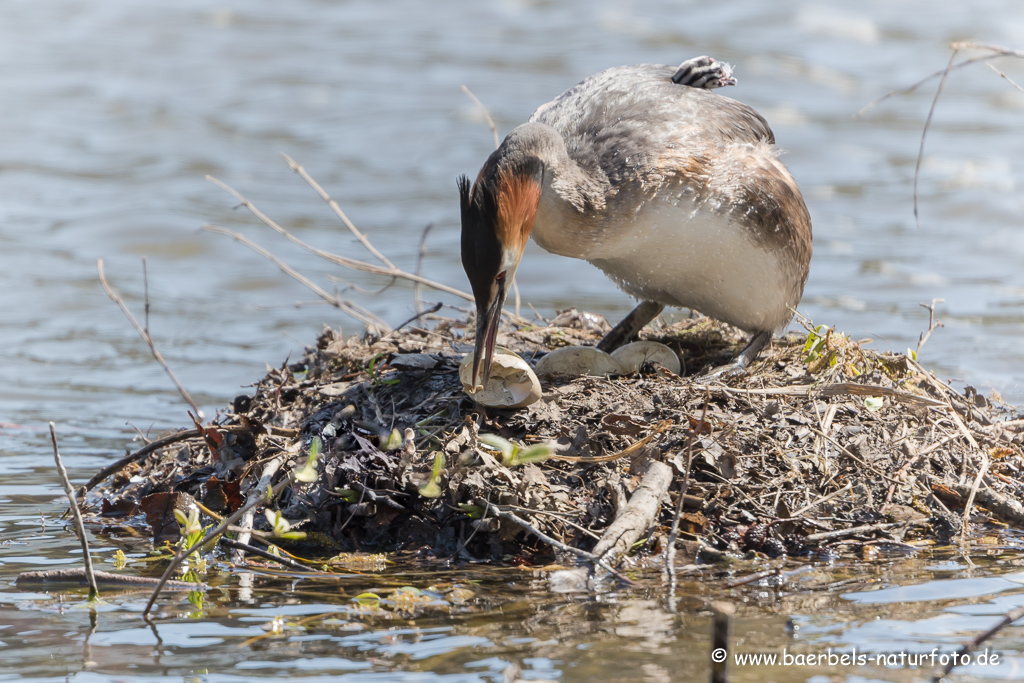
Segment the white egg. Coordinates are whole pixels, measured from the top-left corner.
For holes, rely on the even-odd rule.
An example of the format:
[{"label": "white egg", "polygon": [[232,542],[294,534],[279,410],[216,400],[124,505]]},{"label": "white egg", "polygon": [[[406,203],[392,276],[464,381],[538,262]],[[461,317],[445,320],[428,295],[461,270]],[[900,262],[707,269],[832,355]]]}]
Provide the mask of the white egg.
[{"label": "white egg", "polygon": [[620,364],[622,374],[635,373],[644,362],[652,362],[660,364],[675,374],[679,374],[681,370],[681,364],[675,352],[667,346],[658,342],[650,341],[638,341],[625,345],[614,351],[610,356]]},{"label": "white egg", "polygon": [[570,346],[557,349],[547,354],[537,363],[536,369],[537,375],[556,375],[579,376],[583,375],[602,376],[621,373],[621,368],[618,362],[605,352],[592,347],[576,346]]},{"label": "white egg", "polygon": [[542,393],[538,378],[528,363],[516,354],[501,347],[496,346],[489,375],[484,382],[484,386],[472,386],[472,375],[473,352],[466,355],[461,362],[459,372],[464,391],[478,404],[490,407],[509,408],[521,408],[529,405],[540,399]]}]

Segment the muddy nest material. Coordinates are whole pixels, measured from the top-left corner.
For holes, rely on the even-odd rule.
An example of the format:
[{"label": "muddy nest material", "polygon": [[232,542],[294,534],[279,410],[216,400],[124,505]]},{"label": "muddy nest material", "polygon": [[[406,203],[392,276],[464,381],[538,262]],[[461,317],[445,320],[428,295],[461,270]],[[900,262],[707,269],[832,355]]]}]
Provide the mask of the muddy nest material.
[{"label": "muddy nest material", "polygon": [[[839,544],[915,546],[919,540],[945,540],[964,531],[962,522],[997,519],[1020,527],[1024,512],[1016,502],[1022,490],[1021,422],[968,387],[961,395],[905,355],[872,351],[836,332],[820,330],[775,341],[746,376],[707,384],[693,378],[732,357],[742,340],[737,331],[704,318],[646,331],[644,337],[667,344],[681,356],[684,377],[649,364],[630,376],[543,379],[544,398],[522,410],[481,409],[463,393],[457,374],[466,322],[442,320],[432,329],[411,328],[382,337],[345,338],[326,328],[300,361],[272,370],[209,427],[181,432],[130,456],[97,477],[119,470],[102,488],[102,515],[146,515],[158,542],[178,535],[165,511],[197,500],[215,513],[236,509],[247,496],[303,466],[315,436],[323,443],[315,482],[291,484],[271,506],[305,539],[292,542],[295,554],[323,557],[343,551],[417,551],[437,557],[543,563],[561,555],[560,546],[590,550],[627,504],[652,461],[670,464],[676,480],[644,536],[646,553],[660,552],[675,513],[688,455],[693,458],[681,523],[679,562],[694,562],[723,551],[777,554],[832,553]],[[526,327],[501,335],[497,342],[532,360],[561,345],[596,343],[606,322],[570,311],[545,327]],[[255,515],[255,541],[284,545],[263,513]],[[514,445],[512,454],[482,444],[480,435],[498,435]],[[541,453],[547,460],[522,463]]]}]

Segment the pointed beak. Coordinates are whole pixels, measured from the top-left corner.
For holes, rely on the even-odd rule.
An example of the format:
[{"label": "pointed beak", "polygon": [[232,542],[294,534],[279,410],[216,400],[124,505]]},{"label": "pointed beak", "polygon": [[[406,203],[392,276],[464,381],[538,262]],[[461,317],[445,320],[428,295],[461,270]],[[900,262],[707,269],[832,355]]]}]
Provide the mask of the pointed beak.
[{"label": "pointed beak", "polygon": [[477,312],[475,348],[472,370],[472,380],[474,387],[483,388],[488,380],[493,358],[495,344],[501,317],[501,313],[507,293],[507,283],[503,272],[495,281],[490,301],[478,303]]}]

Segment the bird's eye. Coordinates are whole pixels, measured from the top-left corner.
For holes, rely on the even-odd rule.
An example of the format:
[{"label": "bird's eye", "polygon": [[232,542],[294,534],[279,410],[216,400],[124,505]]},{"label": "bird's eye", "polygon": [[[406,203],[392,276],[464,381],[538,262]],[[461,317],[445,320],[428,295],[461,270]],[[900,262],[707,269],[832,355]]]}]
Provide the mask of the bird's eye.
[{"label": "bird's eye", "polygon": [[502,281],[504,280],[506,275],[506,271],[501,271],[495,278],[496,281]]}]

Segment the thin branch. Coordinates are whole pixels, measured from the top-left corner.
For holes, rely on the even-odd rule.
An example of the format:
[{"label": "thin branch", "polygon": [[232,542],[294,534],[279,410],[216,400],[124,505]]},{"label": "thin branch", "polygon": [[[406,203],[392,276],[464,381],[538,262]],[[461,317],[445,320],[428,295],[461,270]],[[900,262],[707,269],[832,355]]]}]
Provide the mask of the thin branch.
[{"label": "thin branch", "polygon": [[[415,274],[418,276],[422,276],[422,266],[426,251],[426,244],[428,235],[433,226],[433,223],[428,223],[422,232],[418,251],[417,262]],[[418,314],[421,309],[421,283],[414,283],[413,289],[414,301],[414,309]]]},{"label": "thin branch", "polygon": [[297,245],[318,256],[338,265],[362,272],[392,277],[396,277],[414,282],[418,282],[424,285],[453,295],[469,301],[474,301],[473,295],[443,284],[435,282],[424,277],[403,271],[395,267],[384,267],[338,255],[316,248],[298,238],[271,219],[237,191],[221,181],[211,176],[207,176],[207,180],[220,187],[230,194],[266,225]]},{"label": "thin branch", "polygon": [[177,442],[200,436],[198,429],[180,431],[149,443],[138,450],[105,467],[94,475],[82,488],[80,494],[87,492],[108,477],[118,472],[127,466],[164,447]]},{"label": "thin branch", "polygon": [[220,226],[206,224],[202,226],[204,230],[228,236],[251,249],[276,265],[286,274],[304,285],[327,302],[367,325],[373,325],[387,332],[391,329],[387,323],[367,309],[353,302],[337,298],[297,271],[266,249],[245,237],[241,234]]},{"label": "thin branch", "polygon": [[851,483],[838,490],[823,496],[790,514],[792,518],[798,518],[804,513],[849,491],[852,490],[852,483]]},{"label": "thin branch", "polygon": [[693,446],[697,435],[703,431],[708,410],[710,392],[706,396],[701,416],[696,428],[688,430],[687,441],[687,452],[684,479],[680,487],[678,503],[674,515],[665,555],[665,563],[670,583],[670,596],[674,596],[676,584],[675,557],[676,551],[675,546],[678,536],[680,522],[689,483],[693,452]]},{"label": "thin branch", "polygon": [[363,245],[366,249],[391,270],[396,270],[395,265],[374,247],[367,237],[357,228],[342,210],[335,200],[308,174],[304,168],[292,159],[289,155],[282,153],[282,156],[291,169],[304,179],[332,209],[350,231]]},{"label": "thin branch", "polygon": [[[936,77],[941,77],[939,84],[923,128],[915,168],[913,187],[913,207],[916,224],[920,227],[918,204],[918,186],[926,136],[928,131],[939,99],[951,71],[979,62],[987,62],[998,57],[1009,56],[1024,58],[1024,51],[1014,50],[999,46],[966,41],[952,43],[951,47],[953,52],[945,69],[934,73],[907,87],[892,91],[868,104],[858,112],[857,116],[861,116],[877,104],[892,96],[911,92],[924,83]],[[959,63],[954,62],[960,50],[973,49],[988,50],[990,54],[967,59]],[[1017,88],[1021,87],[993,67],[992,68]]]},{"label": "thin branch", "polygon": [[526,521],[512,513],[499,508],[482,499],[476,499],[473,504],[489,509],[491,514],[503,520],[510,522],[531,533],[545,543],[564,552],[574,554],[603,569],[625,583],[632,585],[636,585],[634,581],[623,575],[614,568],[604,559],[600,555],[588,552],[565,544],[544,533]]},{"label": "thin branch", "polygon": [[516,525],[532,534],[543,542],[561,551],[573,554],[589,562],[602,566],[610,572],[615,572],[612,568],[603,564],[600,557],[592,553],[568,545],[544,533],[525,520],[510,512],[503,510],[487,501],[482,499],[476,499],[473,503],[490,510],[490,514]]},{"label": "thin branch", "polygon": [[883,523],[853,527],[831,531],[817,533],[806,536],[803,540],[809,543],[813,543],[821,541],[834,540],[862,534],[872,533],[876,531],[883,531],[903,526],[916,526],[924,524],[924,522],[895,522],[893,523]]},{"label": "thin branch", "polygon": [[461,90],[475,102],[480,109],[488,124],[492,132],[494,139],[494,143],[496,150],[500,145],[499,137],[496,125],[489,114],[487,109],[482,103],[471,91],[466,85],[461,85]]},{"label": "thin branch", "polygon": [[927,330],[921,333],[915,355],[919,356],[922,348],[928,340],[935,329],[944,326],[943,322],[935,320],[935,308],[936,304],[945,302],[945,300],[940,298],[933,298],[930,305],[920,303],[919,305],[929,311],[929,326]]},{"label": "thin branch", "polygon": [[1010,78],[1003,72],[990,63],[986,65],[1001,77],[1010,83],[1015,88],[1024,92],[1024,88]]},{"label": "thin branch", "polygon": [[98,258],[97,263],[99,280],[107,295],[118,305],[149,347],[154,358],[159,362],[178,390],[180,394],[193,410],[199,419],[203,419],[204,415],[190,395],[177,378],[157,348],[148,332],[135,318],[122,299],[110,286],[105,277],[103,260]]},{"label": "thin branch", "polygon": [[983,478],[987,472],[990,464],[988,456],[982,451],[983,462],[971,487],[967,501],[965,505],[962,517],[961,537],[963,544],[967,543],[970,526],[970,513]]},{"label": "thin branch", "polygon": [[[88,581],[86,572],[81,568],[23,572],[18,575],[15,583],[20,587],[41,584],[81,584]],[[120,574],[97,570],[93,574],[98,584],[107,587],[120,587],[135,588],[155,586],[160,582],[157,578]],[[200,588],[205,584],[172,580],[166,582],[165,587],[187,590],[195,590]]]},{"label": "thin branch", "polygon": [[963,661],[963,656],[971,652],[984,642],[1003,629],[1024,617],[1024,606],[1020,606],[1006,613],[1002,619],[991,628],[963,645],[959,652],[957,657],[951,657],[949,662],[944,668],[941,674],[933,678],[933,683],[938,683],[943,680],[952,670],[957,664],[958,660]]},{"label": "thin branch", "polygon": [[142,256],[142,262],[144,293],[144,329],[147,335],[149,334],[149,325],[150,303],[148,285],[148,280],[147,261],[145,256]]},{"label": "thin branch", "polygon": [[443,306],[443,302],[438,302],[431,306],[430,308],[418,313],[394,328],[391,332],[384,336],[381,340],[382,341],[386,339],[392,334],[397,332],[408,325],[422,317],[433,314],[439,311]]},{"label": "thin branch", "polygon": [[[106,478],[118,472],[129,465],[169,445],[182,441],[202,436],[198,429],[190,429],[177,432],[153,441],[134,452],[127,455],[105,467],[88,480],[79,491],[78,495],[83,496]],[[298,435],[298,430],[276,427],[266,427],[271,435],[293,438]],[[216,430],[233,433],[249,432],[251,428],[241,425],[217,425]]]},{"label": "thin branch", "polygon": [[65,492],[68,498],[76,530],[83,548],[84,568],[85,574],[88,580],[89,590],[89,600],[91,601],[97,598],[99,593],[92,565],[87,536],[78,503],[66,471],[60,456],[55,433],[55,423],[50,421],[49,428],[56,466]]},{"label": "thin branch", "polygon": [[949,73],[953,66],[956,57],[960,48],[954,47],[950,60],[942,76],[923,128],[920,143],[918,156],[916,161],[913,185],[913,207],[914,215],[919,228],[920,224],[918,206],[918,184],[925,143],[925,139],[930,126],[937,103],[943,91]]},{"label": "thin branch", "polygon": [[980,44],[968,41],[954,43],[952,47],[959,50],[972,49],[981,49],[994,53],[967,59],[955,65],[950,69],[941,69],[931,74],[909,86],[891,91],[867,104],[857,113],[858,117],[863,116],[868,111],[892,96],[908,94],[932,79],[943,76],[950,70],[956,70],[980,62],[986,62],[1004,56],[1010,56],[1024,58],[1024,52],[994,45]]},{"label": "thin branch", "polygon": [[218,540],[219,544],[229,548],[260,557],[280,564],[285,567],[298,571],[311,572],[322,574],[326,573],[304,565],[294,560],[274,554],[273,553],[251,545],[230,539],[226,537],[222,537]]},{"label": "thin branch", "polygon": [[[242,521],[240,526],[244,529],[238,535],[237,540],[241,543],[248,543],[253,525],[254,517],[254,507],[250,505],[253,501],[260,502],[263,498],[264,492],[268,489],[273,478],[285,460],[286,454],[281,454],[269,461],[265,466],[257,483],[247,491],[247,500],[244,507],[249,509],[241,516]],[[232,557],[235,562],[240,564],[244,559],[244,553],[236,550]]]}]

